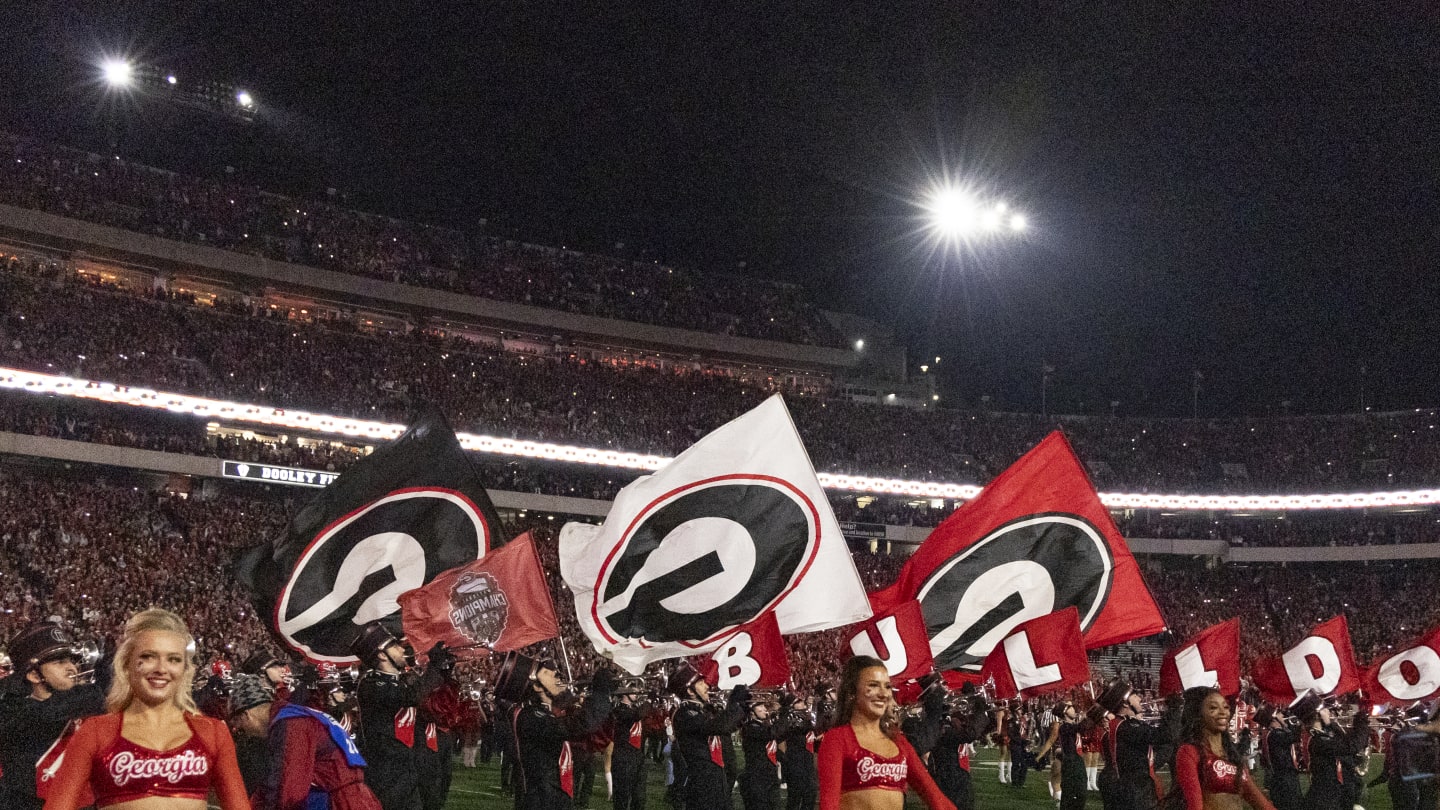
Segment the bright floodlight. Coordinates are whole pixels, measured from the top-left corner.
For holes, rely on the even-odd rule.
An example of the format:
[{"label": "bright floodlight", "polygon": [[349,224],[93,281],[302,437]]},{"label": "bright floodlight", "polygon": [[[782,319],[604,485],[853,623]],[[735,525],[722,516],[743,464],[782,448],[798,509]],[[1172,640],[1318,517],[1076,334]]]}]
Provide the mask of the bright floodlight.
[{"label": "bright floodlight", "polygon": [[173,75],[167,75],[166,80],[168,84],[172,85],[176,85],[178,81],[176,76],[172,74]]},{"label": "bright floodlight", "polygon": [[976,203],[970,195],[961,190],[953,188],[942,188],[932,195],[928,209],[931,215],[932,227],[943,234],[953,237],[962,237],[973,231],[978,223],[978,213]]},{"label": "bright floodlight", "polygon": [[109,59],[102,64],[102,75],[107,85],[116,88],[124,88],[130,86],[133,76],[133,67],[129,62],[117,59]]},{"label": "bright floodlight", "polygon": [[236,93],[236,101],[240,106],[248,108],[254,106],[254,98],[246,91],[242,90]]},{"label": "bright floodlight", "polygon": [[1007,232],[1013,233],[1026,230],[1026,218],[1004,201],[984,199],[973,191],[955,185],[941,185],[932,190],[923,206],[928,216],[928,226],[931,232],[942,239],[967,242],[980,240]]}]

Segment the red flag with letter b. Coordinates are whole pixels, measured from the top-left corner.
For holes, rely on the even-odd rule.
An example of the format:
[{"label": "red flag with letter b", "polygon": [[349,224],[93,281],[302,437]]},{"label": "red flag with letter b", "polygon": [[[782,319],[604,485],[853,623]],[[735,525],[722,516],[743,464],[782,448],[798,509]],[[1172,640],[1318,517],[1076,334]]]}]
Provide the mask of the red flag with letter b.
[{"label": "red flag with letter b", "polygon": [[1398,651],[1377,659],[1363,675],[1364,689],[1378,702],[1400,702],[1431,699],[1440,693],[1440,627]]},{"label": "red flag with letter b", "polygon": [[1211,626],[1167,652],[1160,671],[1160,694],[1164,696],[1180,693],[1189,688],[1197,686],[1216,686],[1227,697],[1239,694],[1240,688],[1239,640],[1240,636],[1240,618],[1233,618],[1225,622]]},{"label": "red flag with letter b", "polygon": [[995,646],[1023,621],[1075,606],[1086,648],[1099,648],[1163,631],[1165,624],[1121,535],[1063,435],[1056,431],[988,484],[980,494],[936,528],[904,566],[895,584],[870,596],[875,611],[889,611],[910,598],[920,602],[936,667],[974,676]]},{"label": "red flag with letter b", "polygon": [[560,634],[548,587],[530,536],[528,532],[478,560],[442,573],[425,586],[401,594],[399,598],[404,633],[415,649],[423,653],[442,640],[450,647],[469,651],[472,656],[484,655],[490,650],[511,651]]},{"label": "red flag with letter b", "polygon": [[904,681],[918,678],[932,672],[933,662],[919,601],[909,599],[883,615],[879,613],[859,625],[859,631],[848,638],[841,649],[842,660],[851,655],[868,655],[879,659],[884,663],[891,678],[896,681]]},{"label": "red flag with letter b", "polygon": [[697,669],[721,689],[729,689],[735,686],[768,687],[783,686],[789,681],[791,672],[786,651],[775,614],[769,611],[757,619],[742,626],[714,650]]},{"label": "red flag with letter b", "polygon": [[1315,627],[1308,636],[1278,657],[1261,658],[1256,661],[1253,670],[1254,681],[1266,700],[1284,706],[1290,705],[1308,693],[1320,696],[1352,692],[1361,686],[1360,674],[1355,662],[1346,618],[1341,615]]},{"label": "red flag with letter b", "polygon": [[1088,682],[1090,671],[1080,629],[1078,611],[1072,606],[1064,610],[1026,621],[1016,626],[994,649],[986,659],[980,672],[980,680],[994,680],[997,699],[1007,699],[1018,696],[1026,698],[1057,691]]}]

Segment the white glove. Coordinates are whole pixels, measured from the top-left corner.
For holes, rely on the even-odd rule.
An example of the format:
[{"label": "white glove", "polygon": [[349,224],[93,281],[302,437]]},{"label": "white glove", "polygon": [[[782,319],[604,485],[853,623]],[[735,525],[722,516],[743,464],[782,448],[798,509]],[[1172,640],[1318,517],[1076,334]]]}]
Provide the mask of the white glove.
[{"label": "white glove", "polygon": [[607,794],[607,799],[613,799],[613,779],[611,771],[607,771],[605,774],[605,778]]}]

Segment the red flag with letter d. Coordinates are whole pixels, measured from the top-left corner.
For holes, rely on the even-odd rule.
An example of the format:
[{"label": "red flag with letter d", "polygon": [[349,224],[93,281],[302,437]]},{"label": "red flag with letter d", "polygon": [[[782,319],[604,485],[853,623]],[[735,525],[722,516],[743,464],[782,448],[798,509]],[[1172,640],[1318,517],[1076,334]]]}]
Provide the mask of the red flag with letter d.
[{"label": "red flag with letter d", "polygon": [[1209,627],[1167,652],[1160,671],[1160,692],[1162,696],[1180,693],[1189,688],[1197,686],[1216,686],[1227,697],[1240,694],[1240,669],[1239,654],[1240,618],[1233,619]]},{"label": "red flag with letter d", "polygon": [[1006,699],[1018,696],[1025,698],[1057,691],[1088,682],[1090,672],[1080,629],[1078,611],[1072,606],[1064,610],[1026,621],[1016,626],[994,649],[986,659],[980,673],[981,680],[994,679],[997,699]]},{"label": "red flag with letter d", "polygon": [[1364,687],[1377,702],[1399,702],[1431,699],[1440,693],[1440,627],[1403,648],[1378,659],[1365,671],[1363,679]]},{"label": "red flag with letter d", "polygon": [[1055,431],[997,477],[978,496],[937,527],[905,565],[895,585],[870,595],[875,611],[890,610],[909,598],[920,602],[936,667],[975,676],[991,651],[1018,623],[1075,606],[1087,649],[1108,646],[1159,632],[1166,626],[1127,546],[1062,433]]},{"label": "red flag with letter d", "polygon": [[1308,693],[1321,696],[1351,692],[1361,686],[1360,674],[1356,665],[1345,616],[1341,615],[1315,627],[1308,636],[1278,657],[1261,658],[1256,661],[1253,670],[1254,681],[1266,700],[1281,705],[1290,705]]}]

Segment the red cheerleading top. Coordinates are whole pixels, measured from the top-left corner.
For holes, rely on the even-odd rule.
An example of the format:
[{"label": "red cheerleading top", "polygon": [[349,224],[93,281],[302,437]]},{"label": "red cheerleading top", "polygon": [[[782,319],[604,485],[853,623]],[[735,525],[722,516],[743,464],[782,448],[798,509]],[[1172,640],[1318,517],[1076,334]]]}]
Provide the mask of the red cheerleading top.
[{"label": "red cheerleading top", "polygon": [[1203,810],[1205,795],[1221,793],[1238,795],[1257,810],[1276,810],[1270,801],[1256,786],[1248,771],[1241,769],[1210,751],[1194,744],[1185,744],[1177,751],[1174,772],[1175,780],[1184,798],[1186,810]]},{"label": "red cheerleading top", "polygon": [[876,789],[904,791],[907,786],[913,787],[931,810],[954,810],[954,806],[938,789],[919,756],[903,735],[897,734],[894,740],[899,749],[895,755],[887,757],[860,746],[851,725],[847,723],[830,730],[825,734],[818,758],[820,793],[820,810],[838,810],[841,794],[859,790]]},{"label": "red cheerleading top", "polygon": [[63,762],[45,803],[46,810],[72,810],[79,805],[86,786],[93,792],[95,806],[101,808],[152,796],[205,800],[214,787],[224,810],[247,810],[250,806],[238,768],[233,740],[223,722],[206,717],[187,714],[185,718],[193,733],[189,739],[175,747],[164,751],[150,749],[122,737],[123,714],[113,713],[86,719],[66,745]]}]

